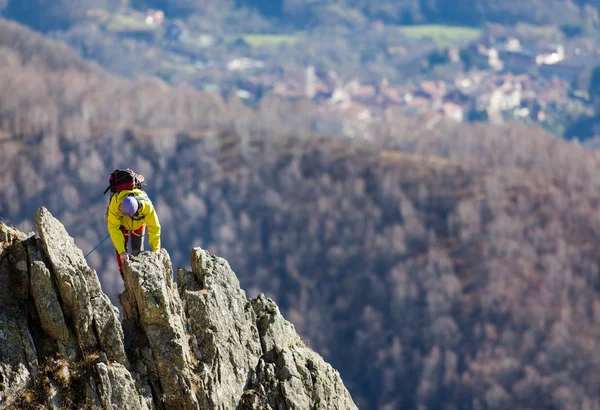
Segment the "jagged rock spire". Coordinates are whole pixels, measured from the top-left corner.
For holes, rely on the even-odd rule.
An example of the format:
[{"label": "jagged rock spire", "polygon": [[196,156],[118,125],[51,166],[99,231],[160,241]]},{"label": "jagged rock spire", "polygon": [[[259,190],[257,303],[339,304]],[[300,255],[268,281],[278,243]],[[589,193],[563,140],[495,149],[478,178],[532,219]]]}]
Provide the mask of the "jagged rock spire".
[{"label": "jagged rock spire", "polygon": [[193,249],[191,256],[192,271],[178,270],[178,283],[173,283],[173,271],[168,254],[163,250],[163,264],[153,253],[143,252],[124,268],[125,292],[120,296],[124,320],[120,323],[118,311],[102,291],[96,272],[88,266],[81,252],[60,222],[44,207],[35,214],[39,238],[21,233],[0,223],[0,282],[8,285],[0,287],[0,408],[43,405],[54,409],[92,407],[107,409],[357,409],[338,373],[317,354],[304,344],[291,324],[282,317],[276,304],[262,295],[252,301],[247,299],[227,261],[198,248]]}]

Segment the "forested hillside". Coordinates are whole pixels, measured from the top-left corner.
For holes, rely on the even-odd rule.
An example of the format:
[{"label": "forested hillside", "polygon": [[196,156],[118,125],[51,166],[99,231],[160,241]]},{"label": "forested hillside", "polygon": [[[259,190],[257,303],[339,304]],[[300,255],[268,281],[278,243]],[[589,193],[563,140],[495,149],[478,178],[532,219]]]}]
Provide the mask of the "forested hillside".
[{"label": "forested hillside", "polygon": [[[597,0],[569,2],[558,0],[543,1],[539,0],[518,1],[514,0],[469,0],[458,2],[451,2],[444,0],[385,0],[381,1],[357,0],[318,0],[314,1],[298,0],[141,0],[63,0],[55,1],[31,0],[0,0],[0,10],[7,16],[41,30],[65,29],[85,17],[87,11],[95,9],[114,11],[121,7],[129,6],[141,8],[154,7],[164,10],[171,17],[185,17],[191,14],[219,15],[234,8],[244,7],[257,10],[270,19],[280,20],[284,25],[300,27],[304,27],[343,21],[355,23],[364,20],[381,20],[388,23],[403,24],[441,23],[459,25],[480,25],[487,21],[505,24],[515,24],[519,22],[527,22],[535,24],[585,24],[598,19],[597,9],[600,5]],[[39,10],[39,13],[31,13],[30,10]]]},{"label": "forested hillside", "polygon": [[297,21],[312,24],[336,15],[350,17],[350,15],[358,13],[368,19],[379,19],[386,22],[407,24],[439,22],[460,25],[477,25],[490,21],[506,24],[513,24],[525,21],[538,24],[575,22],[582,17],[580,13],[587,4],[598,7],[598,1],[565,2],[560,0],[544,1],[531,0],[525,1],[473,0],[454,2],[443,0],[422,1],[417,0],[377,1],[361,0],[315,1],[293,0],[266,1],[254,0],[243,0],[239,3],[252,7],[257,7],[265,14],[297,19]]},{"label": "forested hillside", "polygon": [[[458,124],[429,118],[405,118],[388,109],[381,124],[371,130],[373,141],[349,141],[316,134],[314,124],[324,120],[310,103],[264,99],[254,112],[239,102],[192,90],[172,88],[157,80],[126,82],[80,62],[67,51],[24,29],[2,22],[15,40],[2,43],[0,62],[0,218],[27,231],[34,228],[30,216],[42,204],[61,220],[85,252],[106,236],[104,213],[107,198],[102,196],[110,171],[126,165],[147,176],[147,188],[163,225],[163,243],[177,265],[188,264],[187,248],[201,246],[228,259],[251,297],[259,290],[272,295],[301,335],[338,370],[361,409],[526,409],[597,408],[600,404],[600,278],[599,253],[600,155],[531,127]],[[121,286],[111,245],[107,242],[87,259],[101,274],[105,291],[114,297]],[[65,62],[65,66],[48,67],[39,60]]]}]

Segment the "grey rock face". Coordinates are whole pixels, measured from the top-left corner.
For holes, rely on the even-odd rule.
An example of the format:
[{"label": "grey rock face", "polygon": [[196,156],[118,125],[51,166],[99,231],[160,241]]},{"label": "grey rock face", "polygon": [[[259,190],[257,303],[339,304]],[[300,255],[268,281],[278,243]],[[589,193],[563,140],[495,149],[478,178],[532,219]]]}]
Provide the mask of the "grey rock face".
[{"label": "grey rock face", "polygon": [[139,323],[146,338],[152,354],[152,359],[144,361],[146,365],[156,369],[161,391],[161,400],[167,409],[197,409],[198,405],[193,387],[191,356],[181,308],[181,303],[176,289],[173,285],[169,286],[164,273],[164,265],[158,263],[158,258],[152,253],[144,252],[124,267],[124,275],[126,283],[127,297],[134,313],[134,319]]},{"label": "grey rock face", "polygon": [[356,409],[354,402],[344,385],[339,374],[315,352],[306,346],[295,331],[294,326],[282,317],[276,304],[263,295],[251,301],[257,317],[257,323],[264,355],[261,358],[257,368],[257,377],[248,390],[239,409],[281,408],[290,409]]},{"label": "grey rock face", "polygon": [[[36,378],[38,365],[36,350],[31,335],[27,326],[27,315],[23,307],[24,303],[21,299],[22,293],[18,289],[22,289],[21,274],[27,275],[27,261],[18,260],[19,255],[23,255],[23,242],[27,240],[27,236],[0,223],[0,283],[4,285],[0,287],[0,408],[13,404],[20,393]],[[14,274],[19,274],[19,281],[14,281]],[[13,289],[16,284],[17,289]]]},{"label": "grey rock face", "polygon": [[[95,377],[100,381],[98,370],[91,365],[100,351],[111,359],[106,362],[108,374],[114,374],[114,383],[102,390],[111,397],[118,397],[121,385],[135,385],[130,371],[118,372],[127,363],[118,311],[101,291],[97,275],[85,263],[83,256],[60,222],[53,218],[43,207],[35,216],[39,229],[43,234],[43,240],[35,240],[0,223],[0,282],[9,286],[0,286],[0,407],[45,407],[59,409],[100,402],[98,391],[103,385],[95,382]],[[142,406],[132,408],[148,408]]]},{"label": "grey rock face", "polygon": [[51,338],[67,346],[76,347],[75,337],[67,325],[54,283],[50,272],[43,260],[41,253],[38,249],[31,247],[29,257],[29,262],[31,281],[31,291],[36,308],[39,315],[42,328]]},{"label": "grey rock face", "polygon": [[116,364],[109,366],[103,362],[96,365],[96,370],[99,380],[98,389],[102,408],[107,409],[117,409],[130,410],[147,409],[149,408],[147,404],[138,393],[135,384],[128,370],[123,366]]},{"label": "grey rock face", "polygon": [[237,278],[225,260],[214,256],[199,248],[195,248],[191,255],[192,272],[178,271],[178,280],[184,303],[195,356],[200,363],[200,377],[199,396],[203,408],[224,409],[235,409],[249,380],[255,378],[254,370],[262,353],[253,310],[240,287]]},{"label": "grey rock face", "polygon": [[1,306],[0,315],[0,409],[5,405],[10,405],[16,401],[19,395],[26,387],[32,383],[37,374],[38,366],[36,351],[31,335],[27,326],[27,318],[24,312],[13,306]]},{"label": "grey rock face", "polygon": [[8,407],[83,408],[147,410],[157,409],[357,409],[338,373],[317,354],[304,344],[291,324],[282,317],[275,303],[263,296],[249,302],[228,262],[199,248],[192,249],[191,257],[192,271],[178,270],[178,283],[173,283],[173,271],[168,254],[163,250],[162,264],[154,253],[144,252],[132,259],[124,268],[125,292],[120,296],[124,320],[120,322],[118,311],[102,291],[95,271],[89,268],[82,254],[64,228],[44,207],[35,214],[40,239],[25,235],[0,223],[0,282],[10,286],[0,286],[0,408]]},{"label": "grey rock face", "polygon": [[[122,330],[117,309],[110,303],[109,298],[102,292],[99,280],[96,272],[88,267],[82,252],[75,246],[73,238],[69,236],[63,225],[51,215],[48,209],[41,207],[35,215],[36,224],[41,241],[42,247],[50,264],[50,268],[55,278],[62,301],[62,306],[66,315],[72,319],[73,324],[79,347],[84,356],[94,353],[100,348],[105,351],[109,359],[127,366]],[[113,339],[108,341],[106,334]],[[99,339],[96,335],[104,335]]]}]

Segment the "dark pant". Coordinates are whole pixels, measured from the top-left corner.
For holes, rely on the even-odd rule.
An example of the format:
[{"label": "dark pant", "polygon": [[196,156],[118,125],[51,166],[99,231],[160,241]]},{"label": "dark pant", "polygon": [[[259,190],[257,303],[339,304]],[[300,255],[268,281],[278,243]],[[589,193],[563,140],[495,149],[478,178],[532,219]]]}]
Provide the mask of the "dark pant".
[{"label": "dark pant", "polygon": [[[143,252],[145,231],[146,226],[144,225],[137,230],[133,231],[128,230],[122,226],[120,228],[124,236],[125,244],[125,251],[128,252],[128,245],[131,241],[131,253],[136,257],[142,250]],[[123,274],[121,260],[118,251],[116,251],[116,255],[119,268],[122,277]]]}]

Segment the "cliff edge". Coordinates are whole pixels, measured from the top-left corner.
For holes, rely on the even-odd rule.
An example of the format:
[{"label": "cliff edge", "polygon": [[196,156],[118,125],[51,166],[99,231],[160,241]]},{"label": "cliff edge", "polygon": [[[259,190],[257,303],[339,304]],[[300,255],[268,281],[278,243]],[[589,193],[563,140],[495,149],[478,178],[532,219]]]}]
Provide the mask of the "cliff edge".
[{"label": "cliff edge", "polygon": [[176,284],[168,254],[162,249],[165,257],[161,263],[153,253],[145,252],[135,258],[124,270],[125,291],[120,296],[124,319],[102,290],[96,272],[88,266],[82,253],[61,223],[42,207],[35,215],[38,236],[25,234],[0,223],[0,282],[5,286],[0,286],[0,408],[20,408],[41,405],[48,408],[155,409],[337,409],[341,410],[357,408],[337,372],[302,341],[291,324],[282,317],[276,304],[264,295],[248,300],[228,262],[200,248],[191,251],[191,271],[178,270]]}]

